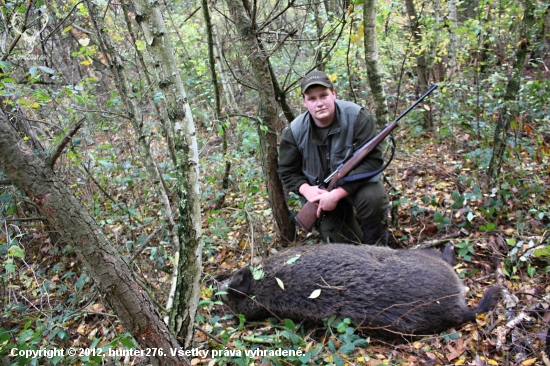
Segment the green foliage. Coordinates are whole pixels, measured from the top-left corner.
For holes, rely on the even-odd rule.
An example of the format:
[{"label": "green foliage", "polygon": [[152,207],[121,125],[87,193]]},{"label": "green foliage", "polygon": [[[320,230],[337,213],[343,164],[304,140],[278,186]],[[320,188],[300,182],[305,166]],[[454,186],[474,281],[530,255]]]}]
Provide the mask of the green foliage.
[{"label": "green foliage", "polygon": [[[416,63],[419,53],[428,50],[432,78],[441,86],[430,102],[436,128],[427,136],[422,129],[422,109],[416,110],[402,123],[402,146],[410,154],[419,149],[419,141],[449,147],[458,157],[453,170],[436,176],[443,164],[411,156],[434,168],[417,180],[452,181],[431,191],[398,189],[400,198],[391,203],[412,219],[400,240],[406,242],[417,238],[417,227],[466,235],[455,243],[459,256],[469,262],[476,254],[487,254],[487,238],[503,238],[506,247],[503,270],[512,281],[550,272],[550,244],[537,239],[550,229],[547,180],[549,170],[550,80],[539,67],[545,52],[535,53],[515,101],[505,104],[512,117],[503,177],[495,187],[485,187],[483,178],[492,156],[495,121],[503,110],[506,87],[519,41],[517,35],[524,4],[509,0],[496,5],[489,0],[480,0],[469,19],[453,24],[444,6],[438,19],[435,7],[418,8],[423,42],[413,44],[401,1],[377,2],[376,14],[381,71],[391,115],[417,96]],[[123,99],[109,75],[108,61],[93,37],[89,38],[77,28],[90,28],[89,15],[81,3],[66,22],[72,3],[48,2],[49,27],[29,50],[21,40],[4,61],[0,61],[0,95],[11,122],[18,127],[30,122],[32,129],[20,132],[24,142],[31,146],[33,131],[44,149],[40,154],[50,153],[77,121],[86,117],[86,123],[68,145],[55,169],[127,259],[143,244],[152,227],[163,225],[162,207],[155,183],[148,180],[137,139],[127,122]],[[271,210],[265,203],[266,190],[259,160],[260,149],[257,122],[253,118],[213,116],[213,88],[210,81],[203,25],[198,12],[192,16],[190,8],[174,6],[165,13],[197,127],[201,162],[205,269],[209,274],[232,261],[247,261],[231,252],[249,253],[249,243],[274,245]],[[2,219],[38,216],[36,211],[13,189],[0,187],[0,216],[3,229],[0,246],[0,276],[3,282],[0,358],[16,347],[23,349],[70,345],[82,332],[92,337],[79,339],[93,349],[135,348],[135,343],[126,333],[117,334],[106,308],[98,312],[109,320],[97,321],[86,309],[100,304],[86,269],[79,264],[72,247],[51,240],[41,222],[23,224]],[[340,98],[355,100],[373,113],[371,96],[365,73],[361,0],[345,11],[345,23],[341,10],[318,7],[321,25],[318,30],[314,10],[300,6],[290,6],[279,20],[265,21],[285,7],[284,3],[258,5],[258,26],[276,78],[293,109],[302,106],[295,82],[315,64],[316,52],[327,57],[325,70],[334,81]],[[343,364],[347,356],[369,344],[345,321],[333,321],[327,326],[331,333],[326,342],[315,340],[288,319],[257,329],[245,328],[244,317],[218,316],[219,301],[203,298],[198,322],[235,350],[274,349],[300,349],[305,352],[297,358],[264,357],[263,362],[277,364]],[[176,175],[166,148],[166,129],[155,109],[165,101],[165,96],[145,79],[146,72],[156,84],[155,68],[145,54],[146,70],[142,70],[135,50],[145,50],[145,40],[130,41],[123,17],[106,10],[105,21],[125,66],[134,76],[131,87],[144,112],[145,135],[150,139],[157,164],[170,191]],[[215,13],[221,64],[238,103],[225,102],[223,113],[259,114],[257,91],[243,85],[253,85],[247,56],[235,45],[239,35],[221,14]],[[174,251],[167,237],[160,236],[147,245],[134,264],[138,276],[150,284],[151,295],[163,301],[172,269]],[[7,47],[18,36],[10,25],[13,14],[25,14],[27,4],[8,1],[2,9],[2,28]],[[221,356],[217,363],[251,364],[252,357]],[[229,189],[223,193],[219,185],[228,158],[231,164]],[[532,34],[540,31],[545,2],[536,0],[537,23]],[[457,35],[456,70],[450,69],[451,37]],[[31,13],[33,27],[39,26],[40,0]],[[226,206],[211,210],[211,203],[227,193]],[[540,38],[528,40],[535,51],[548,46]],[[228,156],[220,148],[221,135],[228,138]],[[80,362],[101,363],[94,354]],[[444,341],[453,342],[456,335],[447,334]],[[290,30],[297,29],[298,34],[284,38]],[[17,358],[12,362],[41,363]],[[293,206],[299,206],[294,194]]]},{"label": "green foliage", "polygon": [[475,254],[474,244],[470,242],[470,239],[466,239],[454,245],[457,250],[458,255],[468,261],[471,261],[471,254]]}]

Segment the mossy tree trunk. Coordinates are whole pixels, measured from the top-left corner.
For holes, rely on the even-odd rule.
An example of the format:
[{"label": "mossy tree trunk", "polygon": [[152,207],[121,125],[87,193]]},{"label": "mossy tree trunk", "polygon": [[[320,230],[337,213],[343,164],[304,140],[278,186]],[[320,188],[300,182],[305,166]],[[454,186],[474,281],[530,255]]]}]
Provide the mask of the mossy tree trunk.
[{"label": "mossy tree trunk", "polygon": [[190,347],[193,336],[193,326],[200,293],[201,259],[202,252],[201,235],[201,221],[198,147],[194,122],[172,46],[161,11],[161,4],[157,1],[133,0],[137,21],[143,33],[148,50],[154,61],[159,88],[164,94],[166,107],[175,146],[177,179],[176,188],[178,195],[178,234],[180,246],[176,258],[175,281],[173,301],[170,317],[170,326],[187,349]]},{"label": "mossy tree trunk", "polygon": [[376,21],[376,0],[365,0],[363,17],[364,23],[364,41],[367,75],[370,88],[373,95],[376,111],[376,115],[377,125],[380,129],[388,124],[388,110],[386,98],[382,82],[382,77],[379,65],[379,57],[377,40]]},{"label": "mossy tree trunk", "polygon": [[[427,52],[424,48],[416,57],[416,70],[418,81],[418,85],[421,95],[427,91],[429,86],[429,78],[428,57]],[[414,2],[413,0],[405,0],[406,9],[409,19],[411,31],[415,44],[419,47],[421,47],[422,41],[422,35],[419,21]],[[433,120],[430,107],[424,110],[424,121],[423,128],[426,130],[433,130]],[[424,105],[428,105],[430,103],[425,101]]]}]

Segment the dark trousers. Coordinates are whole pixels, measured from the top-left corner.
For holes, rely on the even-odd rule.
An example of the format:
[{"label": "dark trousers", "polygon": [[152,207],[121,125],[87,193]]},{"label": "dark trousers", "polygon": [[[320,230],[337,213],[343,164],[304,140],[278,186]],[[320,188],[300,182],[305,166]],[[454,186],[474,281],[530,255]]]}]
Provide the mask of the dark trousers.
[{"label": "dark trousers", "polygon": [[[324,212],[317,228],[326,242],[343,243],[387,244],[387,217],[389,201],[381,179],[377,182],[367,182],[353,193],[339,202],[334,211]],[[357,219],[355,215],[354,210],[356,211]]]}]

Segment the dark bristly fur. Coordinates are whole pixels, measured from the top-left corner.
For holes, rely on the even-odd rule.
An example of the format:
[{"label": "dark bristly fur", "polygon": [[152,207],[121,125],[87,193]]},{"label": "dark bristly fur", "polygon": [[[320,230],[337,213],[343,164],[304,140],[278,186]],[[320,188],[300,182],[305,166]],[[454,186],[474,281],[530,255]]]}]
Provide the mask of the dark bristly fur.
[{"label": "dark bristly fur", "polygon": [[[443,257],[437,250],[395,250],[383,247],[336,244],[290,247],[266,259],[263,264],[264,277],[258,281],[254,280],[248,267],[240,269],[226,284],[228,294],[223,297],[224,303],[236,313],[244,314],[248,320],[263,319],[272,316],[317,322],[335,315],[340,318],[350,318],[366,332],[378,337],[394,337],[400,334],[433,334],[475,319],[476,314],[486,312],[497,299],[500,292],[499,287],[490,287],[485,293],[476,311],[468,310],[464,296],[464,286],[449,263],[453,260],[449,249]],[[308,297],[317,289],[321,290],[320,296],[312,299]],[[284,285],[284,291],[278,284],[275,278],[280,279]],[[298,255],[299,259],[290,264],[286,262]]]}]

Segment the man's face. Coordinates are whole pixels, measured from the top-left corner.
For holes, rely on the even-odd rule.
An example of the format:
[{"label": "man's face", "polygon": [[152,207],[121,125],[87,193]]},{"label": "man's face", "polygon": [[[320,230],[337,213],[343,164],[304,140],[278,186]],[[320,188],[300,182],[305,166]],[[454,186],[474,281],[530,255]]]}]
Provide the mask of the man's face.
[{"label": "man's face", "polygon": [[303,96],[304,104],[313,118],[317,126],[321,127],[325,127],[331,124],[333,120],[335,112],[335,106],[336,94],[335,90],[322,86],[312,86],[306,90]]}]

